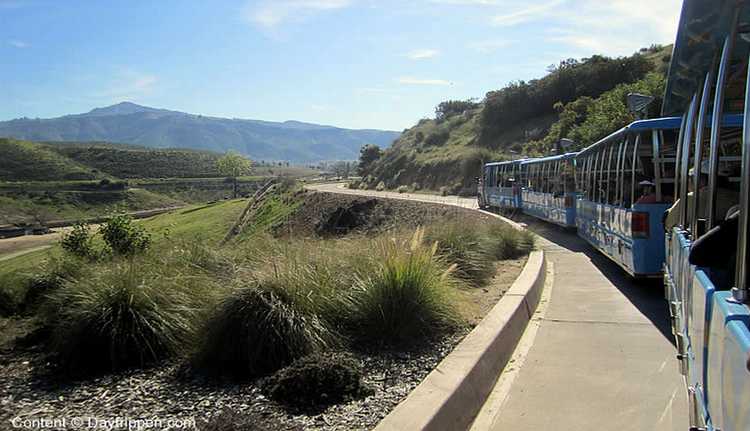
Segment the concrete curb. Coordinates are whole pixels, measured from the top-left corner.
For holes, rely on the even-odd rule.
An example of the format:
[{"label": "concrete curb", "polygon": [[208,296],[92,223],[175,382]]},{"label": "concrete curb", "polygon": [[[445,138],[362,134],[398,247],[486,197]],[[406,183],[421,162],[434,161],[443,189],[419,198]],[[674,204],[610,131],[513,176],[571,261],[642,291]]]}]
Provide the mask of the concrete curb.
[{"label": "concrete curb", "polygon": [[376,431],[395,430],[457,430],[468,429],[490,393],[496,381],[512,354],[539,302],[544,285],[546,270],[545,257],[543,251],[534,251],[530,255],[525,267],[510,289],[483,319],[433,371],[388,415],[375,427]]}]

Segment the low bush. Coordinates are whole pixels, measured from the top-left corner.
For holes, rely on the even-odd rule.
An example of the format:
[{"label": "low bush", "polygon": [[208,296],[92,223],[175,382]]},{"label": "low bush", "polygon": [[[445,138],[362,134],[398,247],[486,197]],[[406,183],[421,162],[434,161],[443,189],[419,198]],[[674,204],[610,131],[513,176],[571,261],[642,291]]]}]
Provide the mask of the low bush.
[{"label": "low bush", "polygon": [[351,189],[358,189],[361,187],[362,183],[360,180],[351,180],[347,185],[348,188]]},{"label": "low bush", "polygon": [[62,236],[60,243],[63,250],[76,256],[84,258],[93,258],[96,254],[95,250],[92,243],[92,237],[88,225],[84,223],[76,223],[70,232]]},{"label": "low bush", "polygon": [[308,306],[274,280],[254,282],[235,291],[222,301],[208,321],[202,336],[202,342],[192,361],[195,371],[205,374],[236,379],[245,379],[268,374],[307,354],[328,348],[336,344],[335,336]]},{"label": "low bush", "polygon": [[373,390],[362,382],[362,370],[357,360],[349,354],[329,352],[327,353],[316,353],[300,358],[288,366],[278,371],[263,382],[263,389],[270,398],[280,403],[303,409],[319,409],[331,405],[372,394]]},{"label": "low bush", "polygon": [[487,233],[489,251],[497,260],[514,259],[519,258],[529,253],[534,247],[534,238],[533,234],[527,231],[520,231],[515,229],[510,226],[495,223],[490,226]]},{"label": "low bush", "polygon": [[456,282],[451,273],[453,268],[436,258],[436,247],[425,246],[423,230],[417,230],[410,242],[398,240],[383,240],[378,244],[379,256],[371,261],[369,270],[359,269],[354,285],[345,297],[345,322],[359,342],[385,345],[396,345],[417,340],[438,333],[455,326],[458,322],[452,294]]},{"label": "low bush", "polygon": [[449,194],[449,190],[448,187],[444,186],[441,186],[439,189],[440,195],[442,196],[446,196]]},{"label": "low bush", "polygon": [[148,267],[141,261],[119,261],[96,267],[87,277],[67,282],[60,288],[49,293],[43,314],[46,325],[52,329],[50,348],[63,370],[74,375],[122,369],[133,366],[142,366],[161,359],[183,353],[192,346],[203,308],[209,304],[209,286],[203,285],[199,279]]},{"label": "low bush", "polygon": [[411,186],[412,190],[417,191],[421,190],[421,185],[417,182],[413,182]]},{"label": "low bush", "polygon": [[384,191],[386,187],[384,181],[380,181],[377,185],[376,187],[376,191]]},{"label": "low bush", "polygon": [[398,187],[397,190],[398,193],[405,193],[409,191],[407,186],[406,185],[402,185]]},{"label": "low bush", "polygon": [[151,238],[149,233],[141,226],[136,224],[130,216],[125,214],[119,214],[110,218],[101,226],[99,231],[110,250],[114,253],[120,255],[132,256],[137,253],[142,252],[149,248],[151,244]]},{"label": "low bush", "polygon": [[454,275],[459,278],[475,286],[483,285],[495,273],[494,257],[488,249],[488,245],[485,240],[486,230],[476,223],[460,222],[451,222],[439,223],[430,227],[427,231],[426,238],[428,242],[437,244],[437,253],[449,263],[455,265]]}]

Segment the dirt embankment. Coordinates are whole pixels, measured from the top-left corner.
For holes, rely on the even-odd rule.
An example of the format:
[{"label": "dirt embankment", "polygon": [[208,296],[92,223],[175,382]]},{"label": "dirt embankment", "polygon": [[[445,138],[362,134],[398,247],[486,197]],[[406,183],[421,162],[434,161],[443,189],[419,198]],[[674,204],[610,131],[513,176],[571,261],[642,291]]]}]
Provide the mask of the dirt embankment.
[{"label": "dirt embankment", "polygon": [[276,227],[275,232],[281,235],[288,234],[306,236],[338,236],[350,234],[375,234],[399,228],[408,229],[426,225],[439,220],[491,220],[491,217],[468,209],[437,204],[371,197],[365,197],[323,192],[312,192],[305,195],[302,203],[286,222]]}]

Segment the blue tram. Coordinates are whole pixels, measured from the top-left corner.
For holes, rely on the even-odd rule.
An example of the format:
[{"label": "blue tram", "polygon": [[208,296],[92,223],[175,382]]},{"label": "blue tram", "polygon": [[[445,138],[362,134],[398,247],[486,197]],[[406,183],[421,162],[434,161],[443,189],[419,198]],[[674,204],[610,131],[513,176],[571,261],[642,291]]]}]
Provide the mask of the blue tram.
[{"label": "blue tram", "polygon": [[675,172],[676,202],[665,219],[666,226],[664,281],[681,370],[685,376],[689,396],[691,429],[722,430],[750,430],[750,298],[747,261],[750,256],[749,196],[750,190],[750,96],[748,92],[748,62],[750,47],[746,34],[750,18],[750,1],[720,0],[713,2],[686,0],[683,7],[664,99],[663,114],[683,114]]},{"label": "blue tram", "polygon": [[575,185],[575,152],[560,155],[526,160],[521,163],[521,202],[523,212],[546,221],[554,223],[567,228],[576,228],[576,207],[575,203],[578,195]]},{"label": "blue tram", "polygon": [[478,196],[479,208],[485,208],[492,207],[502,209],[521,209],[521,197],[519,176],[520,174],[520,167],[524,159],[519,160],[488,163],[484,165]]},{"label": "blue tram", "polygon": [[[690,430],[750,430],[750,275],[747,270],[750,253],[750,51],[750,0],[684,0],[662,108],[664,118],[636,121],[576,154],[527,160],[520,163],[521,204],[522,212],[566,226],[577,226],[578,234],[634,276],[659,274],[661,266],[680,368],[685,378],[690,407]],[[573,169],[576,187],[561,187],[560,169],[553,164],[564,159]],[[566,198],[577,195],[576,207],[570,210]]]},{"label": "blue tram", "polygon": [[578,235],[615,262],[631,275],[637,277],[660,276],[664,259],[664,232],[661,221],[663,213],[671,206],[674,190],[674,170],[677,133],[682,122],[679,117],[636,121],[582,150],[576,157],[576,182],[580,197],[577,202],[577,214],[576,223]]}]

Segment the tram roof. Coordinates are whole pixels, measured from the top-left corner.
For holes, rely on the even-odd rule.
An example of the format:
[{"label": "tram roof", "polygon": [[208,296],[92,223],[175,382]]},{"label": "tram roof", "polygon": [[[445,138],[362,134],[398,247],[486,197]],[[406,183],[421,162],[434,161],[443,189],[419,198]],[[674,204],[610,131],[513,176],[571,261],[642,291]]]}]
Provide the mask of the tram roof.
[{"label": "tram roof", "polygon": [[573,158],[579,153],[575,152],[570,152],[563,154],[557,155],[538,158],[527,159],[521,163],[524,165],[529,164],[549,162],[549,161],[562,160]]},{"label": "tram roof", "polygon": [[579,154],[584,154],[599,146],[618,138],[626,133],[633,131],[658,130],[671,129],[679,129],[681,126],[681,117],[664,117],[666,118],[661,118],[638,120],[614,132],[591,145],[581,150]]},{"label": "tram roof", "polygon": [[510,161],[491,162],[487,163],[484,165],[485,167],[492,166],[499,166],[504,165],[519,164],[521,163],[533,159],[527,158],[522,158],[524,159],[508,160]]},{"label": "tram roof", "polygon": [[[737,0],[684,0],[668,74],[662,110],[662,115],[667,116],[680,114],[685,111],[693,95],[702,85],[702,81],[707,73],[713,66],[722,49],[724,39],[730,32],[737,5]],[[741,7],[742,12],[739,18],[739,30],[747,29],[750,20],[750,8]],[[737,43],[748,43],[739,38]]]}]

